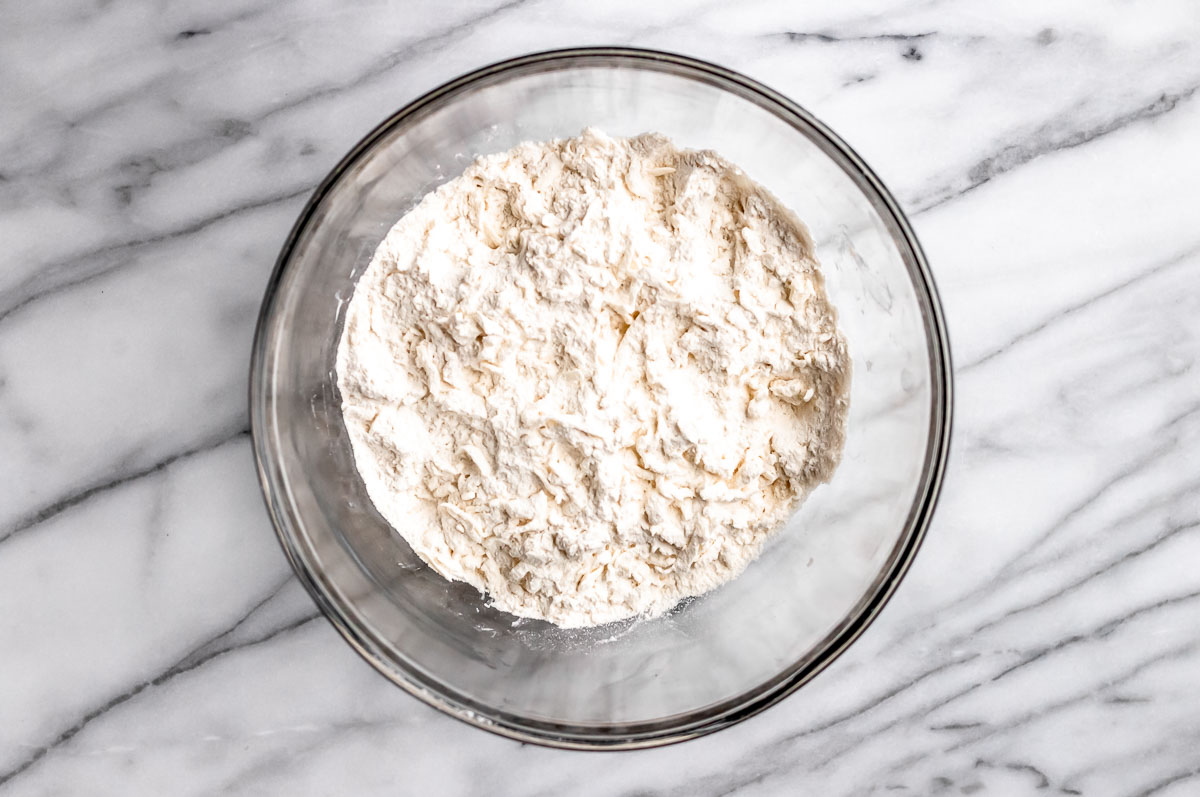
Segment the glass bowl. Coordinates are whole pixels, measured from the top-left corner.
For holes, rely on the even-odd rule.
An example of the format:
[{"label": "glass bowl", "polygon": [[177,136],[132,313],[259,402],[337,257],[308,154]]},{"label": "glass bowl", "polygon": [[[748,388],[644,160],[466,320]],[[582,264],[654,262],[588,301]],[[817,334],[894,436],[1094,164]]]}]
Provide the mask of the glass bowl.
[{"label": "glass bowl", "polygon": [[[635,748],[683,740],[721,729],[772,705],[809,680],[854,641],[881,609],[910,565],[928,525],[944,470],[950,427],[951,372],[947,337],[935,288],[917,240],[896,202],[862,160],[818,120],[783,96],[729,70],[680,56],[641,50],[602,48],[537,53],[484,68],[436,89],[394,114],[363,139],[316,189],[285,244],[264,299],[253,352],[250,398],[254,451],[269,513],[292,566],[324,614],[366,660],[406,691],[464,721],[521,740],[572,748]],[[574,136],[590,125],[619,136],[658,131],[686,148],[714,148],[791,207],[809,227],[854,361],[845,457],[831,482],[818,488],[740,577],[707,595],[684,601],[663,617],[569,630],[499,612],[472,588],[437,576],[375,511],[358,476],[341,415],[334,365],[341,324],[354,286],[387,230],[428,192],[457,175],[478,155],[503,151],[523,141]]]}]

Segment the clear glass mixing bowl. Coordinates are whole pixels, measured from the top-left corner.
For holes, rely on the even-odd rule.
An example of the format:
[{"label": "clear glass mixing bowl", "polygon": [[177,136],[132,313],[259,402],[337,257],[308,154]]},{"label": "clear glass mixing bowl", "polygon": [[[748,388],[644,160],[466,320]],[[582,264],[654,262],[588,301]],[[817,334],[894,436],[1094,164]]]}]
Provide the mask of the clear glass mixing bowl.
[{"label": "clear glass mixing bowl", "polygon": [[[818,120],[779,94],[726,69],[665,53],[607,48],[538,53],[481,69],[431,92],[386,120],[353,149],[316,190],[284,246],[264,299],[253,355],[250,403],[255,455],[270,514],[290,563],[328,619],[374,667],[408,692],[462,720],[522,740],[579,748],[640,747],[687,739],[728,726],[771,705],[802,685],[853,642],[889,598],[919,546],[935,503],[949,443],[951,377],[948,344],[934,284],[912,230],[892,197],[860,158]],[[687,148],[713,148],[779,197],[809,225],[855,365],[845,458],[830,484],[820,487],[740,578],[659,618],[570,631],[498,612],[471,587],[446,581],[425,565],[375,511],[355,470],[333,369],[340,326],[357,279],[390,226],[431,190],[460,173],[476,156],[505,150],[523,141],[573,136],[590,125],[616,136],[660,131]]]}]

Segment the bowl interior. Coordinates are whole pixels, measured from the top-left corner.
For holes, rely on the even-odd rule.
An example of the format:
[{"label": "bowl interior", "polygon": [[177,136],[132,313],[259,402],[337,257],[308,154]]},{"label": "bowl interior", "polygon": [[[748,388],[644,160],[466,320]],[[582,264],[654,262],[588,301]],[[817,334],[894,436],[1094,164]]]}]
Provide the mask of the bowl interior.
[{"label": "bowl interior", "polygon": [[[877,609],[912,554],[932,498],[945,423],[944,355],[931,291],[899,219],[856,162],[812,124],[722,73],[677,61],[613,53],[512,63],[436,92],[381,127],[349,157],[316,197],[283,259],[260,326],[252,391],[256,444],[270,505],[288,553],[332,620],[378,668],[424,698],[480,723],[559,743],[600,744],[662,738],[703,730],[791,688],[832,654]],[[660,131],[686,147],[715,149],[775,194],[809,225],[853,360],[851,408],[844,459],[832,482],[819,488],[742,577],[659,618],[570,631],[496,612],[472,588],[447,582],[422,563],[372,507],[354,466],[333,372],[339,329],[356,281],[391,225],[432,189],[455,176],[478,155],[506,150],[520,142],[576,135],[590,125],[615,136]]]}]

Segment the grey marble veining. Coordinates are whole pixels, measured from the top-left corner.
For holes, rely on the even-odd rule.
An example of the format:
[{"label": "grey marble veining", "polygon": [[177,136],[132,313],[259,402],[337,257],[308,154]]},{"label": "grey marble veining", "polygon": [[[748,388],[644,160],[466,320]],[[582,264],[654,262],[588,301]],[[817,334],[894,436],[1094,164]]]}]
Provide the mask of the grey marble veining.
[{"label": "grey marble veining", "polygon": [[[1200,13],[1193,0],[999,5],[990,2],[688,3],[419,2],[193,3],[65,2],[0,4],[0,694],[0,795],[63,793],[829,794],[979,794],[1192,795],[1200,790],[1200,239],[1196,207],[1200,173]],[[909,210],[942,290],[956,355],[956,434],[943,502],[915,568],[874,627],[831,668],[786,702],[736,728],[685,745],[616,757],[527,747],[463,726],[404,695],[363,664],[322,619],[289,573],[262,508],[248,444],[244,383],[254,318],[275,255],[309,190],[365,131],[407,100],[470,68],[534,49],[600,43],[660,47],[723,63],[792,96],[830,124],[868,160]]]}]

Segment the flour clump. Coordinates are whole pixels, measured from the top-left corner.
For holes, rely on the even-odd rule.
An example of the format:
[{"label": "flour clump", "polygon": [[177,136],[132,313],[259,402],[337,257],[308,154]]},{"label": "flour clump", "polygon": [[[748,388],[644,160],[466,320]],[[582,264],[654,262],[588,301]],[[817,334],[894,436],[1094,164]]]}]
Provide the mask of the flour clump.
[{"label": "flour clump", "polygon": [[337,378],[355,461],[373,504],[424,560],[444,577],[474,585],[499,609],[568,627],[589,626],[639,615],[655,616],[738,575],[814,486],[829,479],[841,456],[848,400],[849,358],[804,226],[772,196],[713,152],[683,150],[654,133],[621,140],[590,129],[577,138],[531,144],[481,159],[425,198],[391,228],[359,282],[349,306],[337,358]]}]

